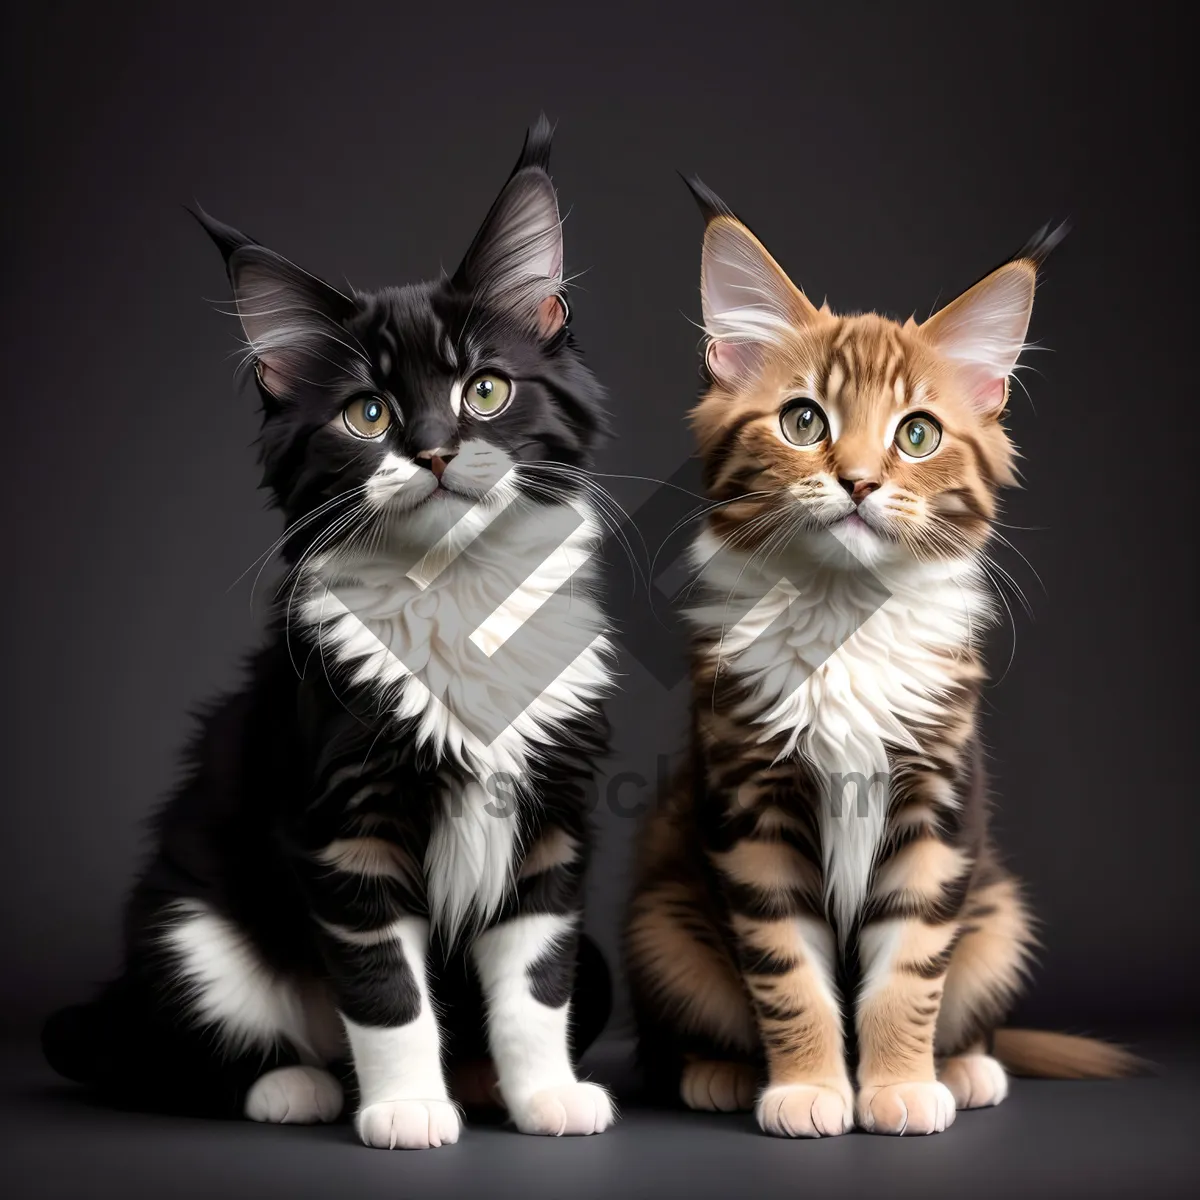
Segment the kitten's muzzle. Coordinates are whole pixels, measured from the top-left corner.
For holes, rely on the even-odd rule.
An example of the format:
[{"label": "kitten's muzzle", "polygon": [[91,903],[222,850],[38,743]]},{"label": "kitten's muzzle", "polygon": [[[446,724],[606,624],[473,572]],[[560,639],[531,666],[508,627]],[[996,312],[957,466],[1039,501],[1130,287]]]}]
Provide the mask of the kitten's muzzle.
[{"label": "kitten's muzzle", "polygon": [[861,505],[868,495],[877,490],[880,486],[879,482],[866,479],[839,477],[838,482],[850,497],[856,506]]},{"label": "kitten's muzzle", "polygon": [[434,450],[422,451],[415,456],[416,465],[429,469],[439,484],[448,465],[457,455],[457,451],[443,448],[439,448]]}]

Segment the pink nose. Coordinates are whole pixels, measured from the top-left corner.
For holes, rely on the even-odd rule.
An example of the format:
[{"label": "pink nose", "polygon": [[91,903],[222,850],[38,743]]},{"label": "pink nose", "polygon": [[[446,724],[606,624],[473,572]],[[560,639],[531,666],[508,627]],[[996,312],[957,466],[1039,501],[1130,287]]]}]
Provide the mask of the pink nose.
[{"label": "pink nose", "polygon": [[417,456],[417,461],[428,468],[439,482],[451,461],[456,457],[456,453],[423,452]]},{"label": "pink nose", "polygon": [[839,478],[839,483],[850,496],[856,505],[860,505],[867,495],[878,489],[879,483],[874,481],[866,480],[853,480],[846,478]]}]

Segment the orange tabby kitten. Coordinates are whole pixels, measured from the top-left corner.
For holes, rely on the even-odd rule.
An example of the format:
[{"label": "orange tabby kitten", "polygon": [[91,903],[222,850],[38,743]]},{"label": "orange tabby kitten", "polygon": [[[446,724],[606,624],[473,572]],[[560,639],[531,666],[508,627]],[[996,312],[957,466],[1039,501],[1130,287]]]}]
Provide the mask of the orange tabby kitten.
[{"label": "orange tabby kitten", "polygon": [[874,315],[839,316],[810,303],[751,232],[699,182],[692,185],[706,217],[702,285],[710,388],[692,415],[713,503],[691,553],[703,599],[688,615],[694,629],[692,754],[643,831],[638,881],[627,931],[628,964],[641,1026],[641,1056],[652,1084],[676,1090],[693,1109],[754,1108],[763,1131],[784,1136],[823,1136],[859,1128],[882,1133],[934,1133],[948,1128],[958,1108],[998,1104],[1008,1092],[1005,1070],[1068,1077],[1125,1073],[1135,1064],[1123,1051],[1081,1038],[997,1029],[1021,981],[1033,936],[1019,884],[999,862],[987,830],[986,786],[977,727],[984,670],[979,643],[994,613],[982,559],[1001,487],[1014,484],[1014,449],[1001,420],[1030,317],[1038,264],[1059,237],[1046,234],[922,324]]}]

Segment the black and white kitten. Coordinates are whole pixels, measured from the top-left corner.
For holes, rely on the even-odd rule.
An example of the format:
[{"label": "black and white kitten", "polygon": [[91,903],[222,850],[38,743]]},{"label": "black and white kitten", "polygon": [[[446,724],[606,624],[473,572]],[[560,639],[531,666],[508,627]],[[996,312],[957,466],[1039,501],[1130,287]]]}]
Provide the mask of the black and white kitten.
[{"label": "black and white kitten", "polygon": [[357,1132],[370,1146],[419,1148],[456,1142],[461,1120],[446,1079],[456,1067],[501,1101],[520,1131],[551,1135],[602,1132],[615,1117],[607,1092],[577,1078],[572,1061],[606,1021],[611,991],[602,959],[578,933],[588,837],[585,785],[609,736],[599,701],[611,683],[605,621],[593,595],[591,556],[601,529],[585,498],[587,461],[602,427],[601,393],[567,330],[560,217],[547,168],[552,133],[544,118],[529,132],[519,161],[453,278],[347,296],[225,225],[199,217],[223,253],[265,412],[260,449],[265,481],[288,521],[281,552],[291,568],[280,591],[267,646],[252,659],[247,686],[209,709],[189,756],[189,776],[156,818],[156,848],[126,911],[124,973],[93,1003],[51,1017],[43,1041],[52,1066],[127,1102],[194,1112],[240,1112],[262,1122],[332,1121],[344,1106],[337,1064],[351,1058],[358,1092]]}]

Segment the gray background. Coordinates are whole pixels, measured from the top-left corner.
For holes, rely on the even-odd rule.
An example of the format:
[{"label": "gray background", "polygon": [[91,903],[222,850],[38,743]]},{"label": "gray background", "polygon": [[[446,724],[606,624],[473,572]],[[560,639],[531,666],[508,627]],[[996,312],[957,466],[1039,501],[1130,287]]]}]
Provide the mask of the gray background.
[{"label": "gray background", "polygon": [[[568,6],[286,4],[7,5],[4,38],[4,305],[5,740],[0,911],[0,1003],[6,1028],[20,1031],[115,968],[120,900],[140,853],[142,820],[172,781],[191,706],[237,678],[237,659],[257,635],[246,571],[280,529],[256,489],[254,400],[231,389],[234,330],[207,302],[226,297],[218,256],[179,206],[194,199],[320,274],[364,287],[425,277],[457,263],[540,108],[559,122],[553,169],[564,208],[577,334],[610,392],[618,438],[603,451],[600,470],[647,477],[669,475],[691,451],[683,416],[696,394],[700,222],[673,168],[700,172],[758,231],[799,283],[837,308],[926,314],[1054,216],[1071,216],[1077,228],[1049,265],[1035,311],[1030,402],[1018,394],[1011,423],[1025,454],[1026,489],[1009,500],[1009,533],[1043,578],[1009,558],[1035,609],[998,643],[987,707],[1002,838],[1044,921],[1045,958],[1024,1015],[1077,1028],[1165,1021],[1196,1009],[1195,815],[1189,686],[1196,673],[1194,477],[1195,200],[1182,39],[1174,6],[1057,6],[797,5]],[[685,700],[626,657],[612,768],[654,779],[657,757],[677,750]],[[634,825],[602,806],[589,926],[613,949]],[[618,479],[612,488],[632,510],[651,488]]]}]

